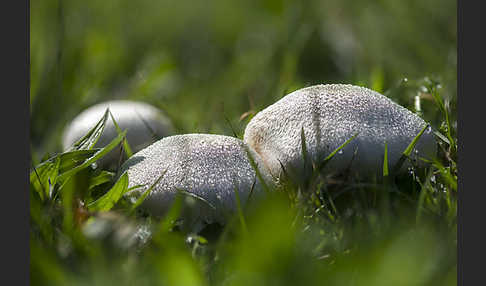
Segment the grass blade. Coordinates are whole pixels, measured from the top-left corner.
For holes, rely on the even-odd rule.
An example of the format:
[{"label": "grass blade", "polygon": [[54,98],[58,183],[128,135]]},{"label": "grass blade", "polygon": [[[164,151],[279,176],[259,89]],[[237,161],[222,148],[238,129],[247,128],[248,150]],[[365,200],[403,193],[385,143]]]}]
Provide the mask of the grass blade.
[{"label": "grass blade", "polygon": [[439,170],[441,177],[443,177],[447,184],[449,184],[454,191],[457,191],[457,177],[453,176],[451,173],[449,168],[445,168],[440,162],[434,160],[433,165]]},{"label": "grass blade", "polygon": [[98,160],[108,153],[118,145],[126,135],[126,131],[125,131],[120,134],[107,145],[103,148],[99,150],[91,157],[86,160],[80,165],[63,173],[59,176],[59,181],[64,181],[69,177],[75,174]]},{"label": "grass blade", "polygon": [[204,203],[211,208],[211,209],[216,210],[216,207],[213,205],[208,201],[202,197],[198,195],[184,190],[178,189],[177,191],[183,195],[186,195],[190,197],[200,201]]},{"label": "grass blade", "polygon": [[449,146],[450,146],[452,150],[456,151],[456,145],[454,139],[452,138],[451,131],[452,130],[449,115],[449,113],[442,99],[437,90],[436,86],[432,86],[434,87],[431,87],[431,93],[433,96],[436,103],[439,107],[440,111],[441,110],[445,117],[445,121],[447,126],[447,130],[446,134],[449,142]]},{"label": "grass blade", "polygon": [[251,166],[254,170],[259,181],[262,186],[263,190],[267,193],[271,191],[270,190],[268,186],[264,180],[262,175],[258,168],[252,155],[251,155],[249,147],[246,145],[244,145],[244,148],[247,154],[247,159],[248,157]]},{"label": "grass blade", "polygon": [[412,141],[408,146],[403,153],[405,155],[409,157],[412,152],[415,146],[420,138],[424,132],[429,126],[430,125],[425,125],[415,138]]},{"label": "grass blade", "polygon": [[393,174],[396,174],[398,171],[402,166],[405,161],[410,155],[415,147],[415,146],[420,138],[424,132],[429,126],[427,123],[418,134],[414,138],[411,143],[410,143],[402,154],[397,163],[394,165],[393,170]]},{"label": "grass blade", "polygon": [[124,173],[111,189],[107,193],[97,200],[87,205],[90,211],[107,211],[111,209],[118,201],[128,189],[128,174]]},{"label": "grass blade", "polygon": [[249,234],[248,233],[248,231],[245,219],[243,214],[243,210],[242,210],[240,198],[238,188],[236,184],[234,184],[234,189],[237,207],[237,210],[240,221],[242,226],[242,230],[245,235]]},{"label": "grass blade", "polygon": [[33,188],[39,195],[42,201],[46,198],[50,198],[50,195],[49,195],[51,187],[55,185],[58,178],[60,162],[60,158],[57,156],[33,168],[30,174],[30,183]]},{"label": "grass blade", "polygon": [[451,144],[448,138],[443,135],[443,134],[438,131],[433,131],[434,134],[440,139],[449,145],[451,145]]},{"label": "grass blade", "polygon": [[[129,211],[130,214],[132,214],[138,206],[140,206],[146,198],[152,191],[154,188],[159,182],[163,177],[166,174],[167,170],[165,170],[153,184],[141,195],[131,207]],[[130,191],[132,189],[131,187]]]},{"label": "grass blade", "polygon": [[304,174],[308,173],[306,172],[309,158],[306,143],[305,134],[303,126],[302,125],[300,137],[301,137],[301,142],[302,156],[304,163]]},{"label": "grass blade", "polygon": [[348,144],[353,140],[354,140],[359,133],[356,133],[337,148],[326,157],[323,161],[318,167],[317,169],[317,173],[321,173],[320,172],[335,155]]},{"label": "grass blade", "polygon": [[226,115],[226,113],[225,115],[223,110],[223,116],[226,122],[229,126],[232,132],[234,137],[236,138],[243,139],[239,136],[238,136],[234,128],[229,119]]},{"label": "grass blade", "polygon": [[[169,210],[162,220],[160,224],[159,233],[168,233],[172,228],[179,217],[181,213],[183,205],[182,206],[183,200],[183,198],[181,193],[177,193]],[[155,237],[159,236],[157,234],[153,236]]]},{"label": "grass blade", "polygon": [[109,112],[109,108],[107,108],[103,116],[93,128],[84,136],[75,143],[73,145],[69,150],[71,151],[76,150],[89,150],[93,148],[98,141],[98,140],[103,132],[108,116]]},{"label": "grass blade", "polygon": [[[123,140],[123,148],[125,153],[127,157],[127,159],[131,157],[133,154],[131,147],[130,147],[126,138],[126,136]],[[112,113],[110,111],[109,113],[116,129],[117,133],[117,134],[121,134],[123,132],[117,123]]]},{"label": "grass blade", "polygon": [[59,173],[63,173],[73,168],[78,165],[82,164],[85,160],[91,157],[97,152],[100,150],[96,147],[95,149],[87,150],[79,150],[66,152],[59,155],[61,162],[60,161]]},{"label": "grass blade", "polygon": [[354,139],[358,134],[357,132],[355,135],[354,135],[337,148],[330,154],[324,159],[324,161],[328,161],[334,157],[334,155],[338,152]]},{"label": "grass blade", "polygon": [[96,186],[103,184],[112,180],[115,175],[114,173],[106,171],[102,171],[101,173],[94,177],[90,179],[89,189],[91,189],[95,187]]},{"label": "grass blade", "polygon": [[134,110],[137,115],[144,125],[146,129],[150,132],[151,135],[153,140],[156,141],[160,139],[160,138],[150,125],[137,110]]},{"label": "grass blade", "polygon": [[253,182],[248,196],[247,203],[249,203],[253,195],[255,186],[256,184],[256,179],[255,177]]},{"label": "grass blade", "polygon": [[385,141],[384,161],[383,164],[383,177],[387,177],[389,173],[388,166],[388,155],[387,144]]},{"label": "grass blade", "polygon": [[[41,200],[43,201],[45,192],[42,185],[42,181],[34,165],[33,167],[33,171],[35,174],[39,184],[37,185],[41,187],[34,187],[34,190],[38,193]],[[33,175],[32,171],[30,177],[30,182],[31,186],[33,186],[35,181],[35,178],[33,178],[34,173]]]},{"label": "grass blade", "polygon": [[419,197],[416,212],[416,220],[417,222],[420,220],[422,212],[424,208],[424,204],[426,195],[428,194],[428,189],[430,186],[430,181],[433,174],[432,170],[429,170],[429,171],[424,183],[420,185],[422,186]]}]

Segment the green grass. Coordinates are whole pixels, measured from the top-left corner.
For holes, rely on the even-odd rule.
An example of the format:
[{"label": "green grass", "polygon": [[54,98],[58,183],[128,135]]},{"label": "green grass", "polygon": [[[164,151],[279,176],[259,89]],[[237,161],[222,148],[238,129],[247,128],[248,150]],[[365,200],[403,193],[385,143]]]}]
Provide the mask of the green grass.
[{"label": "green grass", "polygon": [[[133,203],[122,195],[127,191],[128,181],[126,174],[116,180],[113,174],[95,167],[90,164],[103,156],[124,138],[123,132],[103,149],[90,149],[91,145],[54,156],[32,169],[30,197],[31,209],[31,273],[34,285],[96,285],[100,284],[143,285],[249,285],[294,285],[303,283],[310,285],[452,285],[456,284],[457,178],[454,148],[441,141],[441,150],[437,159],[424,169],[412,168],[410,173],[368,183],[352,176],[324,174],[315,168],[310,180],[302,185],[285,179],[276,187],[268,186],[267,198],[253,202],[244,209],[238,203],[238,211],[230,217],[227,226],[209,225],[197,234],[179,226],[177,219],[181,213],[181,196],[176,199],[172,209],[161,221],[142,212],[134,212],[140,201]],[[413,149],[414,139],[404,153],[405,160]],[[239,203],[238,190],[234,192]]]},{"label": "green grass", "polygon": [[[46,1],[31,2],[31,133],[32,166],[30,174],[30,273],[32,285],[455,285],[457,276],[457,184],[456,5],[454,1],[307,1],[126,1]],[[173,122],[178,133],[208,132],[241,138],[246,124],[254,114],[293,90],[317,83],[350,83],[373,88],[423,117],[431,125],[439,146],[437,157],[425,168],[410,168],[406,174],[395,175],[393,166],[384,163],[384,176],[366,182],[350,174],[324,174],[313,169],[309,180],[302,184],[288,179],[275,186],[265,185],[267,196],[262,200],[252,200],[229,217],[227,226],[209,225],[196,234],[181,226],[177,219],[184,210],[184,193],[177,196],[170,211],[159,220],[138,209],[139,203],[121,195],[128,191],[126,178],[92,164],[123,143],[126,158],[132,154],[121,129],[111,143],[101,148],[93,148],[106,121],[114,119],[107,113],[96,127],[71,150],[62,152],[60,140],[63,128],[81,110],[99,101],[118,98],[146,101],[164,110]],[[305,151],[305,134],[303,129],[302,142]]]}]

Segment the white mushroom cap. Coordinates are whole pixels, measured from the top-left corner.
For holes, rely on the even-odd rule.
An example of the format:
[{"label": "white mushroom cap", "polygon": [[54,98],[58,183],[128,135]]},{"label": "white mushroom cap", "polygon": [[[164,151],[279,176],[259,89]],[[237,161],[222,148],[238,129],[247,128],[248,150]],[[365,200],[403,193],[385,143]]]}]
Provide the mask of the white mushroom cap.
[{"label": "white mushroom cap", "polygon": [[[281,163],[284,167],[286,172],[298,179],[305,178],[302,152],[301,129],[304,128],[307,152],[314,162],[318,163],[347,140],[357,133],[356,137],[328,162],[324,172],[340,172],[349,167],[351,171],[368,175],[382,172],[385,145],[387,143],[389,167],[393,166],[399,159],[402,153],[426,124],[421,118],[383,95],[369,89],[352,85],[332,84],[330,85],[318,85],[305,88],[292,92],[255,115],[245,129],[244,141],[258,152],[273,175],[278,176],[282,174]],[[427,129],[421,137],[416,147],[419,156],[427,158],[433,157],[437,147],[430,129]]]},{"label": "white mushroom cap", "polygon": [[[238,190],[241,206],[245,205],[251,192],[252,198],[262,192],[263,187],[248,159],[246,148],[251,155],[266,184],[271,185],[273,180],[263,166],[263,163],[258,154],[245,145],[242,140],[228,136],[204,134],[187,134],[167,137],[160,140],[135,154],[123,164],[119,173],[128,172],[129,186],[146,185],[144,188],[136,189],[127,195],[140,194],[149,188],[165,172],[165,174],[152,191],[141,206],[153,215],[158,216],[162,215],[169,209],[178,190],[182,190],[204,199],[207,203],[199,203],[191,209],[193,218],[210,223],[215,222],[224,223],[225,213],[232,212],[237,209],[235,194],[235,185]],[[209,207],[208,202],[214,209]]]},{"label": "white mushroom cap", "polygon": [[[98,123],[103,116],[108,107],[121,130],[127,130],[126,138],[133,152],[140,150],[149,145],[155,141],[172,133],[172,126],[169,119],[157,108],[146,103],[126,100],[114,100],[100,103],[90,107],[79,114],[72,121],[65,129],[63,136],[63,146],[64,150],[68,149]],[[103,147],[106,145],[118,135],[111,117],[108,117],[103,133],[100,137],[95,147]],[[100,163],[102,165],[108,165],[115,166],[118,162],[119,150],[115,150],[103,157]],[[158,137],[154,139],[154,135]]]}]

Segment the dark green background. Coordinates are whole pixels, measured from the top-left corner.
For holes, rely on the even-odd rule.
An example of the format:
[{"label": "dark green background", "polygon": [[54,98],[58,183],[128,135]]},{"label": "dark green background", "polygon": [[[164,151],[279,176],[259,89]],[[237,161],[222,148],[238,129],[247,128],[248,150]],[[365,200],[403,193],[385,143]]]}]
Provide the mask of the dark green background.
[{"label": "dark green background", "polygon": [[[428,76],[439,80],[443,87],[442,95],[454,104],[456,95],[456,2],[450,0],[412,1],[292,1],[222,0],[206,1],[96,0],[79,1],[31,0],[30,48],[31,60],[31,141],[35,156],[41,156],[46,152],[60,151],[60,135],[66,123],[86,107],[103,100],[121,98],[146,101],[165,110],[176,126],[178,133],[202,132],[233,135],[225,116],[240,134],[247,122],[237,120],[246,111],[257,111],[274,102],[286,93],[305,86],[321,83],[348,83],[359,84],[383,92],[397,86],[403,78],[414,80]],[[388,96],[412,110],[415,92],[396,92]],[[426,120],[433,122],[437,114],[433,111],[424,115]]]}]

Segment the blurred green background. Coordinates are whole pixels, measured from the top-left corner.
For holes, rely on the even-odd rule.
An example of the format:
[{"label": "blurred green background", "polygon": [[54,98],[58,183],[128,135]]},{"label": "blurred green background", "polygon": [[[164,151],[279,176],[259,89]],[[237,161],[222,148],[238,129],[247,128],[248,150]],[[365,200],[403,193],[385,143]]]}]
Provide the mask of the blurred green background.
[{"label": "blurred green background", "polygon": [[[350,83],[363,85],[381,92],[394,88],[405,78],[414,80],[428,76],[438,78],[443,87],[442,95],[454,104],[456,92],[456,2],[451,0],[412,1],[315,1],[253,0],[175,1],[127,0],[85,1],[31,0],[30,44],[31,64],[31,141],[35,160],[47,152],[61,151],[60,136],[65,125],[82,110],[98,102],[110,99],[130,99],[146,101],[165,110],[176,126],[178,133],[202,132],[233,135],[229,122],[240,136],[247,122],[238,120],[247,111],[257,111],[271,104],[290,91],[309,85],[321,83]],[[415,92],[396,92],[390,95],[397,102],[413,110]],[[425,119],[434,123],[436,112],[424,113]]]},{"label": "blurred green background", "polygon": [[[441,86],[439,92],[449,113],[453,139],[456,133],[457,61],[456,0],[367,1],[336,0],[332,1],[225,0],[203,1],[107,0],[103,1],[31,0],[30,5],[30,84],[30,130],[33,165],[61,150],[61,134],[67,123],[84,109],[98,102],[113,99],[142,100],[163,109],[174,123],[177,133],[215,133],[241,137],[250,116],[292,91],[312,84],[351,83],[372,88],[417,113],[443,134],[446,121],[426,86]],[[169,231],[170,217],[162,220],[130,214],[122,202],[107,213],[85,214],[82,202],[76,206],[74,195],[85,191],[86,186],[75,182],[95,178],[96,170],[85,170],[56,199],[42,201],[31,188],[30,274],[33,285],[455,285],[457,276],[457,185],[455,151],[442,142],[442,166],[432,168],[426,176],[413,170],[393,187],[388,185],[326,182],[313,188],[312,199],[300,201],[278,192],[245,215],[249,227],[244,231],[237,217],[222,230],[210,231],[198,235]]]}]

